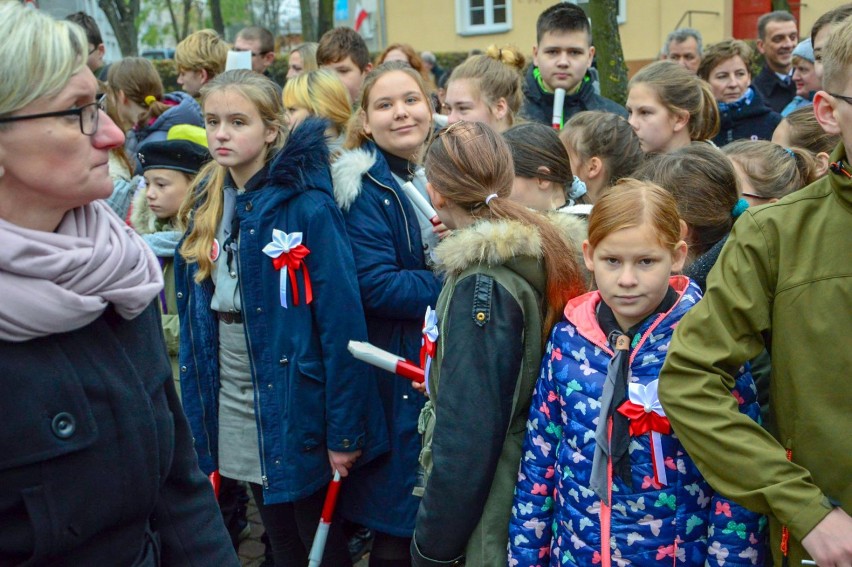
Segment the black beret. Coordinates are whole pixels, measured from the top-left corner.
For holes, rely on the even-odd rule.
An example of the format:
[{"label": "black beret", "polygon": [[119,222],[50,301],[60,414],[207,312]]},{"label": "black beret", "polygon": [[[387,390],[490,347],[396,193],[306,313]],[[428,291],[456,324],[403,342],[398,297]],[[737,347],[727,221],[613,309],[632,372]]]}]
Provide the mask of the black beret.
[{"label": "black beret", "polygon": [[166,169],[175,170],[195,175],[211,157],[207,148],[196,143],[185,140],[168,140],[146,143],[136,154],[144,172],[150,169]]}]

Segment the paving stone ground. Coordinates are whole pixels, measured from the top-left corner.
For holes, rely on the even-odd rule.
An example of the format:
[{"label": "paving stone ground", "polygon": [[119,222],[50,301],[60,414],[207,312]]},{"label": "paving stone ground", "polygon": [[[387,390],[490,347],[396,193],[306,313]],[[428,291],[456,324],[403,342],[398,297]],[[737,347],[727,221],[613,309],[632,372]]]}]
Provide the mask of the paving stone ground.
[{"label": "paving stone ground", "polygon": [[[263,532],[263,528],[257,508],[252,497],[250,499],[247,516],[251,530],[250,535],[240,543],[239,556],[242,567],[258,567],[264,562],[264,546],[260,539]],[[368,555],[358,563],[354,567],[368,567]]]}]

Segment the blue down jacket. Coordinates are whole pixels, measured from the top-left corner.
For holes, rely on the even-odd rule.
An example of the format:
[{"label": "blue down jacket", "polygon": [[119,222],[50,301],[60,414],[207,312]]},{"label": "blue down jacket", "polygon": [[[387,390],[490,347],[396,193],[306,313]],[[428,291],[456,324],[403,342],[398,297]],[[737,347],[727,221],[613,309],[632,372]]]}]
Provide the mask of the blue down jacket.
[{"label": "blue down jacket", "polygon": [[[394,179],[385,159],[375,145],[369,142],[359,149],[343,152],[333,165],[335,199],[343,211],[347,230],[352,246],[370,343],[413,361],[418,361],[424,314],[428,305],[435,307],[441,286],[440,280],[427,268],[418,221],[413,207]],[[411,537],[420,500],[412,493],[419,478],[421,439],[417,429],[420,412],[425,403],[425,397],[414,391],[405,379],[380,370],[374,370],[390,431],[391,452],[355,472],[343,490],[339,507],[344,516],[379,531],[401,537]]]},{"label": "blue down jacket", "polygon": [[[714,493],[674,434],[660,434],[667,487],[655,483],[649,433],[630,438],[631,486],[609,473],[612,506],[607,508],[589,487],[595,444],[595,431],[601,408],[599,401],[612,354],[596,316],[600,293],[592,292],[571,300],[564,311],[567,319],[556,325],[548,343],[530,413],[510,525],[510,564],[521,567],[542,566],[637,565],[718,566],[747,566],[763,564],[763,518]],[[659,373],[676,324],[701,295],[698,287],[683,276],[674,276],[670,284],[681,296],[669,312],[647,320],[640,328],[641,338],[632,350],[630,360],[630,383],[654,387],[658,382]],[[739,399],[741,410],[757,420],[760,413],[751,376],[746,370],[739,375],[733,395]]]},{"label": "blue down jacket", "polygon": [[[346,349],[349,340],[366,340],[366,331],[352,256],[342,217],[333,200],[324,133],[325,121],[308,119],[291,133],[288,142],[269,165],[267,181],[259,189],[238,195],[235,214],[240,224],[237,260],[244,322],[252,365],[264,498],[268,504],[297,501],[320,490],[331,478],[327,451],[364,451],[357,464],[365,463],[388,449],[387,430],[373,380],[365,365],[353,359]],[[201,467],[207,474],[217,468],[218,430],[218,322],[210,307],[213,289],[210,279],[194,284],[197,263],[188,264],[179,254],[175,257],[176,293],[181,324],[179,358],[182,399],[192,430]],[[282,307],[279,294],[279,273],[262,250],[272,239],[273,229],[303,233],[303,243],[310,251],[296,277],[301,299],[297,306],[288,290],[288,308]],[[304,278],[307,272],[313,285],[313,302],[305,305]]]}]

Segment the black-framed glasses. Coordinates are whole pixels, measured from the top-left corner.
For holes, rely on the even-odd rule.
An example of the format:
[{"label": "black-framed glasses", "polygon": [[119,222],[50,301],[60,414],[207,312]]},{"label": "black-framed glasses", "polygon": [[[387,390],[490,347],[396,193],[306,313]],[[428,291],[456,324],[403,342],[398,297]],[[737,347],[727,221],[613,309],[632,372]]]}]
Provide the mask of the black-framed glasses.
[{"label": "black-framed glasses", "polygon": [[828,94],[833,97],[837,98],[847,103],[848,104],[852,105],[852,96],[846,96],[829,92]]},{"label": "black-framed glasses", "polygon": [[93,54],[98,48],[98,46],[93,46],[88,52],[88,54],[89,56]]},{"label": "black-framed glasses", "polygon": [[12,116],[0,118],[0,124],[5,123],[34,119],[54,117],[72,116],[76,115],[78,117],[81,131],[84,135],[91,136],[95,134],[98,128],[100,111],[99,102],[93,102],[78,107],[67,110],[44,113],[24,115]]}]

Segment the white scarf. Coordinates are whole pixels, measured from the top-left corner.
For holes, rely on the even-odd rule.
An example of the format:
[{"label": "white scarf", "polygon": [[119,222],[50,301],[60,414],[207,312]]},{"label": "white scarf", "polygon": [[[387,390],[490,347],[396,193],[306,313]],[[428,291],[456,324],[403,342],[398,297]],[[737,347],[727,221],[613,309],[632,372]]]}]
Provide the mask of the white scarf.
[{"label": "white scarf", "polygon": [[66,212],[55,233],[23,228],[0,219],[0,340],[20,342],[43,336],[71,331],[84,327],[99,317],[110,303],[120,315],[129,320],[140,314],[157,295],[163,286],[162,273],[157,259],[138,235],[99,201]]}]

